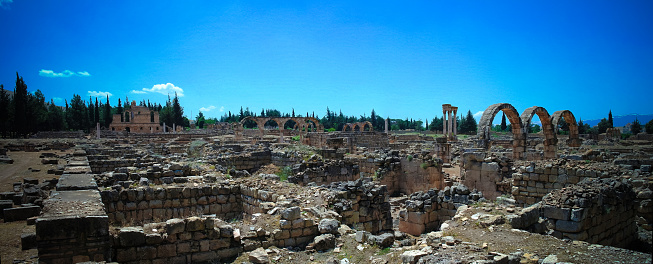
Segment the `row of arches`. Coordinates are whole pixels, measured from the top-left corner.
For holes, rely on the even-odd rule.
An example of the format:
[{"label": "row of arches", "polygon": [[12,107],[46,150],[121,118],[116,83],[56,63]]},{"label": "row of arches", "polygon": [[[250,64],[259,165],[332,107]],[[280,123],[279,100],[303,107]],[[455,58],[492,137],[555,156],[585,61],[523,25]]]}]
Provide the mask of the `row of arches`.
[{"label": "row of arches", "polygon": [[374,131],[373,128],[372,123],[368,121],[363,121],[365,122],[348,123],[344,124],[343,127],[342,131],[358,131],[362,132],[367,131]]},{"label": "row of arches", "polygon": [[578,128],[576,120],[572,112],[568,110],[555,111],[551,116],[544,107],[535,106],[528,108],[520,115],[518,111],[511,104],[505,103],[500,103],[489,106],[483,113],[478,128],[479,143],[480,147],[488,147],[490,139],[490,132],[492,128],[492,121],[497,114],[502,111],[510,121],[513,137],[513,158],[518,159],[523,158],[526,146],[526,141],[532,119],[536,114],[542,123],[542,131],[545,137],[544,144],[544,154],[545,158],[556,158],[558,124],[562,118],[569,125],[569,138],[566,143],[571,147],[579,147],[581,143],[578,133]]},{"label": "row of arches", "polygon": [[[277,129],[281,131],[285,130],[286,124],[294,130],[308,132],[312,132],[323,131],[324,129],[323,125],[321,125],[318,119],[311,117],[255,117],[249,116],[244,118],[238,123],[237,128],[241,130],[245,128],[245,123],[249,121],[253,121],[257,126],[259,130],[263,135],[267,123],[269,128],[273,124],[275,124]],[[292,120],[292,123],[287,123]]]}]

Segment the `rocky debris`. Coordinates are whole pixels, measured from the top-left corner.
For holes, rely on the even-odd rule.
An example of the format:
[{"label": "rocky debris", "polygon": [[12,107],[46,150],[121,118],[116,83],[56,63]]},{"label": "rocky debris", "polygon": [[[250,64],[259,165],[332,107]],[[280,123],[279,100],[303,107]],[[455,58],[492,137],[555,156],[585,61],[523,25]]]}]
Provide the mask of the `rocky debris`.
[{"label": "rocky debris", "polygon": [[318,225],[318,230],[319,230],[321,234],[338,234],[338,228],[340,227],[340,223],[338,220],[332,219],[321,219]]},{"label": "rocky debris", "polygon": [[336,247],[336,238],[333,234],[327,233],[329,234],[323,234],[315,237],[314,242],[310,244],[309,245],[308,247],[313,249],[319,252],[328,250]]},{"label": "rocky debris", "polygon": [[269,256],[265,249],[264,250],[261,246],[255,250],[250,252],[249,251],[249,255],[248,260],[253,263],[270,263]]}]

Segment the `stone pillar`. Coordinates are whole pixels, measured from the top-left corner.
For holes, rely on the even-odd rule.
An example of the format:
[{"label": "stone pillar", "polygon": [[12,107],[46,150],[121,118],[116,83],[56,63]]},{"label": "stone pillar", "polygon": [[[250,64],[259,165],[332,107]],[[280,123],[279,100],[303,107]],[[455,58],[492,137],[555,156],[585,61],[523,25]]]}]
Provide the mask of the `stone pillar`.
[{"label": "stone pillar", "polygon": [[389,121],[387,117],[385,120],[385,133],[387,134],[389,131],[388,124],[389,122],[387,121]]},{"label": "stone pillar", "polygon": [[452,107],[453,111],[453,117],[454,115],[453,124],[453,138],[456,139],[457,139],[457,111],[458,107]]},{"label": "stone pillar", "polygon": [[96,139],[100,139],[100,123],[98,123],[100,122],[96,123]]},{"label": "stone pillar", "polygon": [[163,133],[166,133],[167,129],[166,127],[166,123],[164,121],[163,126]]},{"label": "stone pillar", "polygon": [[447,113],[449,116],[447,120],[447,138],[451,138],[451,133],[452,135],[453,131],[451,128],[451,110],[447,110]]},{"label": "stone pillar", "polygon": [[443,128],[442,132],[445,136],[445,138],[447,134],[446,130],[447,132],[447,117],[446,110],[443,109]]},{"label": "stone pillar", "polygon": [[176,133],[176,123],[173,123],[173,134]]}]

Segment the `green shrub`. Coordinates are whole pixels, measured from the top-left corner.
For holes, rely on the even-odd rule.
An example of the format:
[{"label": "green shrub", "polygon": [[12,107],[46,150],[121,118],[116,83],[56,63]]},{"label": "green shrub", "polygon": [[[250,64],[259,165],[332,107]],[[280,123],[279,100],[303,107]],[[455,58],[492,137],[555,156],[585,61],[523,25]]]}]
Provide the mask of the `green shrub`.
[{"label": "green shrub", "polygon": [[413,160],[413,156],[412,155],[408,155],[407,158],[407,159],[409,162]]},{"label": "green shrub", "polygon": [[292,174],[292,168],[288,166],[285,166],[285,167],[281,169],[281,171],[277,173],[277,176],[279,176],[281,181],[287,181],[289,176]]},{"label": "green shrub", "polygon": [[427,169],[429,166],[429,164],[427,163],[421,163],[420,166],[422,169]]},{"label": "green shrub", "polygon": [[299,141],[300,140],[300,136],[298,134],[297,136],[293,136],[291,139],[294,141]]}]

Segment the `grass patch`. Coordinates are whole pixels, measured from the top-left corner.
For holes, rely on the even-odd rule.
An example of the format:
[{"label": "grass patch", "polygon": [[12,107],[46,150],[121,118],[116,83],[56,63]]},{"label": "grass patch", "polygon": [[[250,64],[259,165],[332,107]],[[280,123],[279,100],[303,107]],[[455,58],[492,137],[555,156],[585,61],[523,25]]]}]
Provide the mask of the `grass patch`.
[{"label": "grass patch", "polygon": [[292,168],[289,166],[284,166],[277,174],[277,176],[279,176],[281,181],[287,181],[289,176],[292,174]]}]

